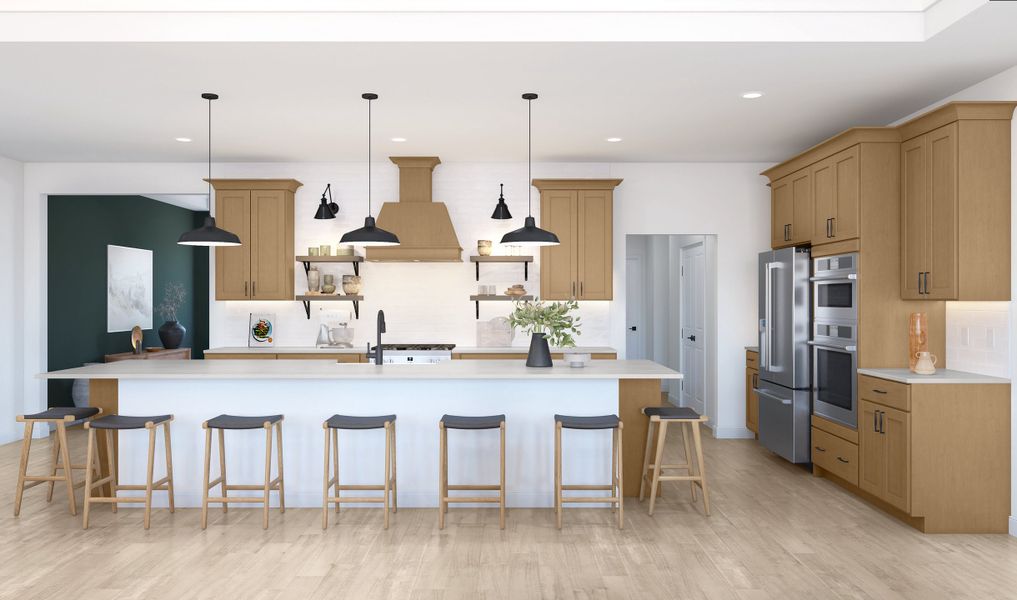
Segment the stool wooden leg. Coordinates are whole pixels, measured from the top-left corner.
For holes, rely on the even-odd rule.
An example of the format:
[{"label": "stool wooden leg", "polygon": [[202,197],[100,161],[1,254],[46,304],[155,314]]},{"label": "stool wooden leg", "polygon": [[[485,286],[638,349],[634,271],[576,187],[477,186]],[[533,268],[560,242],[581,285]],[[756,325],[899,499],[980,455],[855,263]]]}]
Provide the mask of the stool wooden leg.
[{"label": "stool wooden leg", "polygon": [[[220,482],[221,494],[224,499],[228,497],[227,486],[228,488],[227,481],[226,458],[225,451],[224,430],[220,428],[217,433],[218,435],[219,460],[220,472]],[[228,512],[228,502],[222,502],[222,512]]]},{"label": "stool wooden leg", "polygon": [[70,511],[72,515],[76,515],[76,501],[72,476],[73,469],[71,468],[71,464],[66,433],[66,428],[63,422],[57,422],[57,431],[61,447],[60,452],[64,470],[64,479],[66,486]]},{"label": "stool wooden leg", "polygon": [[705,471],[705,464],[702,450],[700,426],[700,421],[693,421],[692,426],[693,436],[698,468],[698,473],[700,480],[700,485],[702,489],[705,515],[710,516],[709,495]]},{"label": "stool wooden leg", "polygon": [[500,521],[500,529],[505,530],[506,494],[506,426],[504,420],[500,426],[500,513],[499,517]]},{"label": "stool wooden leg", "polygon": [[271,425],[265,426],[266,438],[265,473],[263,491],[263,529],[267,529],[269,524],[270,494],[272,443],[272,432]]},{"label": "stool wooden leg", "polygon": [[641,479],[639,497],[640,503],[645,498],[645,490],[651,456],[655,422],[651,419],[648,424],[647,431],[646,446],[645,446],[643,466],[641,475]]},{"label": "stool wooden leg", "polygon": [[658,422],[657,445],[655,456],[652,483],[650,493],[649,510],[648,514],[652,516],[654,509],[662,468],[661,468],[667,429],[667,420],[661,420]]},{"label": "stool wooden leg", "polygon": [[25,477],[27,476],[27,469],[34,426],[34,422],[25,421],[24,435],[19,465],[19,472],[15,495],[14,516],[19,516],[24,490]]},{"label": "stool wooden leg", "polygon": [[149,441],[145,496],[144,511],[144,529],[150,529],[151,513],[151,507],[154,473],[154,468],[156,433],[154,425],[147,428],[149,432]]},{"label": "stool wooden leg", "polygon": [[[111,479],[106,488],[110,491],[110,497],[116,498],[118,494],[118,475],[116,463],[115,453],[112,449],[114,448],[114,431],[107,429],[105,432],[106,445],[109,450],[107,453],[107,465]],[[118,512],[118,502],[111,502],[111,509],[114,514]]]},{"label": "stool wooden leg", "polygon": [[563,511],[562,494],[562,470],[562,454],[561,450],[562,444],[562,427],[560,422],[556,422],[555,429],[555,493],[556,525],[558,529],[562,529],[562,515]]},{"label": "stool wooden leg", "polygon": [[330,453],[331,438],[330,431],[327,424],[323,424],[324,433],[323,480],[322,522],[322,530],[327,529],[328,525],[329,498],[330,482],[329,478],[330,470]]},{"label": "stool wooden leg", "polygon": [[276,422],[277,458],[278,492],[280,513],[285,513],[285,492],[284,475],[283,452],[282,421]]},{"label": "stool wooden leg", "polygon": [[[692,425],[688,422],[683,422],[681,428],[681,434],[683,439],[683,443],[687,468],[689,475],[691,476],[695,475],[693,457],[691,450],[691,444],[689,439]],[[691,497],[694,504],[697,500],[696,482],[690,479]]]},{"label": "stool wooden leg", "polygon": [[393,421],[391,428],[391,437],[392,459],[391,468],[392,490],[392,512],[397,513],[397,501],[398,497],[397,488],[397,478],[396,429],[396,425]]},{"label": "stool wooden leg", "polygon": [[623,473],[624,469],[623,456],[623,423],[619,421],[617,432],[617,463],[618,467],[617,474],[617,483],[618,517],[619,529],[623,529],[624,523],[624,486]]},{"label": "stool wooden leg", "polygon": [[204,530],[207,526],[208,500],[210,476],[211,452],[211,438],[212,434],[211,430],[205,424],[205,451],[204,464],[203,487],[202,501],[201,520],[201,528]]},{"label": "stool wooden leg", "polygon": [[93,471],[95,448],[95,429],[88,428],[86,469],[84,494],[83,505],[83,529],[88,529],[89,523],[90,506],[92,494]]},{"label": "stool wooden leg", "polygon": [[[611,433],[612,446],[611,453],[612,462],[611,473],[611,497],[618,498],[622,495],[619,494],[617,489],[618,483],[618,442],[617,431],[612,428]],[[612,513],[616,511],[618,506],[612,501],[611,506]]]},{"label": "stool wooden leg", "polygon": [[384,429],[385,433],[384,477],[383,494],[384,529],[388,530],[390,517],[389,512],[390,490],[390,470],[391,448],[391,431],[390,429],[391,423],[385,423]]},{"label": "stool wooden leg", "polygon": [[[339,430],[332,430],[332,442],[335,460],[334,465],[334,494],[336,498],[340,498],[340,475],[339,440]],[[338,514],[340,511],[340,503],[337,499],[334,510]]]},{"label": "stool wooden leg", "polygon": [[172,464],[172,457],[170,433],[170,421],[163,422],[166,460],[167,486],[169,510],[171,514],[175,512],[175,497]]},{"label": "stool wooden leg", "polygon": [[[60,446],[59,441],[59,437],[55,435],[51,435],[51,463],[50,476],[55,478],[57,471],[57,467],[59,459],[59,450]],[[51,503],[54,492],[56,480],[51,480],[48,484],[47,503]]]},{"label": "stool wooden leg", "polygon": [[445,499],[447,492],[445,488],[447,475],[446,432],[443,424],[439,422],[439,519],[439,530],[444,529],[445,519]]}]

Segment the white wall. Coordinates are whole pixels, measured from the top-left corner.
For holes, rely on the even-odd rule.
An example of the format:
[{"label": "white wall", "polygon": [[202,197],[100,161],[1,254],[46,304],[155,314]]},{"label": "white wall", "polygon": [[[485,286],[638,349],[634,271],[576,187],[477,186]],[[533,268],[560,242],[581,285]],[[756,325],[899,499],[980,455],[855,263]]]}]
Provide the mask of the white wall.
[{"label": "white wall", "polygon": [[[624,354],[625,294],[625,234],[716,234],[717,248],[718,341],[717,408],[709,415],[719,437],[744,436],[743,347],[753,342],[756,288],[755,255],[768,246],[769,194],[760,172],[767,164],[657,164],[550,163],[534,165],[533,177],[624,177],[616,194],[614,215],[614,302],[583,302],[584,329],[579,344],[609,344]],[[40,163],[25,165],[21,291],[26,334],[23,344],[26,360],[19,372],[29,406],[41,406],[45,387],[34,376],[46,369],[46,194],[151,194],[202,193],[205,165],[188,163],[94,163],[84,164]],[[363,268],[365,295],[356,341],[359,345],[374,336],[373,310],[385,308],[390,340],[433,340],[437,330],[444,339],[464,346],[476,343],[473,307],[466,298],[477,286],[469,264],[367,264]],[[304,183],[297,196],[296,248],[323,243],[335,245],[343,230],[360,226],[366,207],[366,185],[364,164],[233,164],[214,165],[215,177],[294,177]],[[472,254],[476,239],[498,239],[504,230],[518,225],[525,212],[522,189],[526,183],[525,163],[453,163],[440,165],[435,172],[434,197],[448,206],[465,255]],[[313,344],[318,321],[307,321],[299,303],[210,303],[210,345],[243,344],[248,311],[274,310],[278,315],[280,345]],[[374,190],[375,202],[396,199],[397,172],[393,164],[376,162]],[[326,182],[332,182],[343,218],[317,222],[311,217]],[[510,225],[497,223],[489,218],[501,181],[515,218]],[[482,269],[482,280],[500,285],[521,281],[516,268]],[[531,270],[528,290],[538,288],[539,264]],[[494,307],[482,307],[482,320],[496,315]],[[540,211],[534,193],[534,213]]]},{"label": "white wall", "polygon": [[20,305],[21,299],[16,282],[21,276],[21,222],[24,169],[22,163],[0,157],[0,215],[4,215],[0,222],[0,282],[5,282],[0,288],[0,313],[5,321],[0,338],[0,445],[16,438],[20,433],[14,420],[15,414],[24,413],[20,377],[22,362],[21,340],[24,334],[21,320],[17,318],[21,311]]},{"label": "white wall", "polygon": [[[1013,301],[1017,296],[1017,120],[1012,123],[1011,142],[1011,264],[1010,336],[1005,349],[1006,355],[1004,359],[1000,355],[1004,350],[1001,344],[986,360],[993,365],[1002,359],[1009,365],[1009,376],[1012,380],[1017,372],[1017,367],[1014,363],[1014,357],[1017,357],[1017,304]],[[1013,67],[993,77],[972,86],[903,118],[893,124],[900,123],[949,101],[974,100],[988,101],[992,100],[1017,101],[1017,67]],[[1017,537],[1017,386],[1011,385],[1011,505],[1010,534]],[[956,303],[952,311],[948,310],[948,330],[958,324],[957,315],[968,315],[964,305],[970,303]],[[950,319],[952,312],[955,318]]]}]

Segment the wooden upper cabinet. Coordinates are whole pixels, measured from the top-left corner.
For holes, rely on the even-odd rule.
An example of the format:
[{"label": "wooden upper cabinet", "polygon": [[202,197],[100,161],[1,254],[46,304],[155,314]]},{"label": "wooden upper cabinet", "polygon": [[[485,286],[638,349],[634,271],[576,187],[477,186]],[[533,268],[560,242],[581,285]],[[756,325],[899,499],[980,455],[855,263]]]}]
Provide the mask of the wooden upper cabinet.
[{"label": "wooden upper cabinet", "polygon": [[855,145],[816,163],[812,168],[812,184],[814,208],[814,221],[811,240],[813,245],[836,242],[857,238],[859,234],[860,210],[860,156],[859,146]]},{"label": "wooden upper cabinet", "polygon": [[292,300],[294,296],[294,192],[302,184],[294,180],[241,180],[215,179],[210,181],[214,189],[217,222],[220,227],[238,235],[243,243],[238,247],[219,247],[215,248],[216,282],[215,296],[217,300]]},{"label": "wooden upper cabinet", "polygon": [[771,247],[778,248],[795,245],[808,244],[812,239],[813,221],[812,178],[810,169],[806,168],[785,177],[773,183],[772,190]]},{"label": "wooden upper cabinet", "polygon": [[923,300],[1010,300],[1010,121],[1015,103],[987,102],[983,103],[953,103],[899,126],[906,140],[901,144],[902,177],[901,182],[901,233],[902,241],[900,285],[902,298]]},{"label": "wooden upper cabinet", "polygon": [[541,192],[541,217],[538,226],[558,235],[560,245],[541,248],[540,271],[541,275],[540,298],[547,300],[613,300],[613,189],[621,183],[620,179],[569,180],[564,179],[534,179],[533,183]]}]

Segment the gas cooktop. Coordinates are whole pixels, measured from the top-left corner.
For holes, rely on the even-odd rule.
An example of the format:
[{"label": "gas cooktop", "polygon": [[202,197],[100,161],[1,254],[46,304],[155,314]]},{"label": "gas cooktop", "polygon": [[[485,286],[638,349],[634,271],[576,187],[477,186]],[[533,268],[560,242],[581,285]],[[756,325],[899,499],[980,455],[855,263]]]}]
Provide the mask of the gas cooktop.
[{"label": "gas cooktop", "polygon": [[396,343],[391,343],[387,344],[382,344],[383,351],[450,351],[455,348],[455,344],[427,343],[414,343],[410,344]]}]

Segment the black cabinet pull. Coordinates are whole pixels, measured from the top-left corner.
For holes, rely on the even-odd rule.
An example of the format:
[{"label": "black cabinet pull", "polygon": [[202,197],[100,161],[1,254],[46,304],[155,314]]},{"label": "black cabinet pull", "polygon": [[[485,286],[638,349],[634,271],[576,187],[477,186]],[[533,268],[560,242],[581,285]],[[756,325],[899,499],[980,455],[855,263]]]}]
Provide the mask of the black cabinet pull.
[{"label": "black cabinet pull", "polygon": [[884,394],[884,396],[887,392],[883,390],[877,389],[872,389],[873,392],[879,394]]},{"label": "black cabinet pull", "polygon": [[254,297],[256,296],[256,281],[252,281],[251,286],[252,291],[251,296]]},{"label": "black cabinet pull", "polygon": [[879,411],[873,411],[874,418],[873,419],[873,431],[878,433],[879,431],[878,420]]},{"label": "black cabinet pull", "polygon": [[826,450],[826,449],[819,446],[815,446],[815,449],[820,452],[825,452]]},{"label": "black cabinet pull", "polygon": [[924,276],[923,280],[925,293],[926,295],[929,294],[929,278],[930,272],[924,272]]},{"label": "black cabinet pull", "polygon": [[248,297],[248,283],[250,282],[245,281],[245,294],[244,292],[245,297]]},{"label": "black cabinet pull", "polygon": [[850,462],[850,461],[847,460],[840,456],[838,456],[837,459],[839,461],[846,464]]},{"label": "black cabinet pull", "polygon": [[879,411],[879,433],[884,434],[885,434],[885,429],[884,427],[885,423],[884,419],[885,415],[885,412],[881,411]]}]

